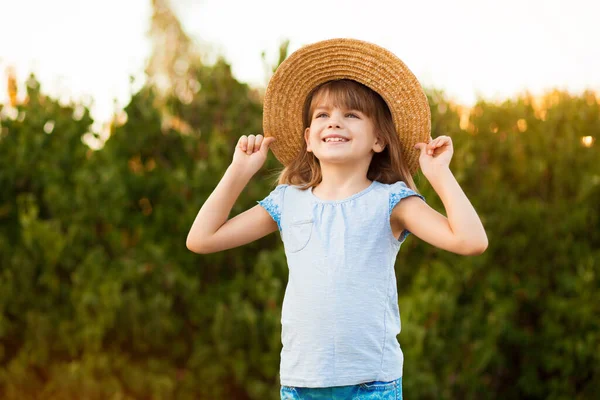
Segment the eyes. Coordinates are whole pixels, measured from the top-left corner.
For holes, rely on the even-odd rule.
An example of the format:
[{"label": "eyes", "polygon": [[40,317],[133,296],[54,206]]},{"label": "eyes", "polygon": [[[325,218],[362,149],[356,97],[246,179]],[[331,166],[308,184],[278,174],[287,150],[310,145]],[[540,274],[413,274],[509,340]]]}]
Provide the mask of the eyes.
[{"label": "eyes", "polygon": [[[345,119],[346,118],[355,118],[360,119],[360,117],[358,113],[352,112],[348,112],[344,114]],[[319,112],[315,115],[315,119],[320,118],[325,118],[329,117],[329,114],[325,112]]]}]

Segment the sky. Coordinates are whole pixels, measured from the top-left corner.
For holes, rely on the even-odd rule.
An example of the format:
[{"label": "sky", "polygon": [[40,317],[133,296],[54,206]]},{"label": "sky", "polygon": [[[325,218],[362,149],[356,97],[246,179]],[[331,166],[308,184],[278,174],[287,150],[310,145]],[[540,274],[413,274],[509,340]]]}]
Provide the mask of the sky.
[{"label": "sky", "polygon": [[[276,61],[279,44],[286,39],[290,39],[290,52],[315,41],[336,37],[351,37],[373,42],[389,49],[404,61],[424,86],[443,90],[450,99],[468,106],[478,99],[497,100],[513,97],[526,90],[534,94],[541,94],[553,88],[579,93],[586,89],[600,90],[600,47],[597,42],[600,0],[433,0],[409,1],[361,0],[304,0],[300,1],[266,0],[170,0],[184,28],[209,55],[221,54],[231,63],[234,76],[254,86],[266,86],[268,77],[261,53],[270,65]],[[64,100],[84,101],[92,106],[93,115],[99,120],[107,120],[115,109],[126,105],[130,97],[144,82],[143,70],[151,49],[147,34],[150,26],[151,0],[52,0],[0,0],[0,10],[3,16],[0,26],[0,102],[6,102],[6,69],[13,66],[21,83],[33,71],[41,82],[43,91]]]}]

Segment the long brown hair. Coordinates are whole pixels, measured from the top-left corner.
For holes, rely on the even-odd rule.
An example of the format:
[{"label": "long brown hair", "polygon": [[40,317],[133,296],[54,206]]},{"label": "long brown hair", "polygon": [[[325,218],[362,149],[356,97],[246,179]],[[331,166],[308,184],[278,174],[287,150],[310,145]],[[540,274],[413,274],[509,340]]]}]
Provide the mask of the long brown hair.
[{"label": "long brown hair", "polygon": [[[402,153],[398,136],[388,106],[379,94],[367,87],[355,81],[344,79],[326,82],[314,89],[306,100],[303,113],[303,120],[305,129],[310,126],[311,116],[317,104],[325,97],[332,102],[332,106],[345,108],[359,111],[365,114],[373,121],[376,134],[385,147],[381,153],[374,153],[367,174],[368,179],[390,184],[403,180],[409,188],[416,190],[414,182],[407,166],[403,161]],[[283,184],[297,185],[304,189],[317,186],[322,180],[322,174],[319,161],[313,153],[307,151],[306,143],[303,139],[301,152],[280,172],[278,183]]]}]

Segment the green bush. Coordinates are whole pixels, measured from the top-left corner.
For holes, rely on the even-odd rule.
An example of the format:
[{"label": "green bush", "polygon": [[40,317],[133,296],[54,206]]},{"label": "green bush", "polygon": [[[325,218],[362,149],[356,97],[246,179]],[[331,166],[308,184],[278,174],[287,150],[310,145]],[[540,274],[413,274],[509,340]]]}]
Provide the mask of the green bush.
[{"label": "green bush", "polygon": [[[81,141],[93,122],[88,112],[78,115],[81,104],[63,105],[44,95],[33,78],[28,82],[28,102],[18,105],[16,118],[3,107],[0,134],[0,398],[9,399],[277,399],[279,386],[280,309],[287,278],[285,256],[277,233],[239,249],[208,255],[194,255],[185,248],[185,238],[198,210],[224,173],[239,135],[261,131],[261,99],[257,91],[236,81],[224,60],[212,66],[198,67],[195,73],[201,89],[189,105],[170,98],[165,108],[173,118],[166,125],[163,110],[156,109],[153,89],[145,87],[133,96],[126,109],[127,123],[113,124],[110,137],[102,149],[93,151]],[[483,220],[491,244],[482,256],[464,257],[444,252],[411,237],[400,251],[396,268],[403,326],[399,339],[405,353],[404,392],[409,398],[441,399],[591,399],[600,389],[600,265],[600,160],[597,142],[586,148],[584,135],[597,140],[600,129],[599,104],[593,93],[572,96],[558,92],[547,95],[540,106],[527,95],[501,104],[479,103],[467,115],[437,92],[430,93],[434,136],[449,133],[456,144],[452,169]],[[272,189],[277,162],[271,155],[264,169],[252,180],[234,207],[233,215],[252,206]],[[416,182],[430,204],[442,212],[442,204],[422,176]]]}]

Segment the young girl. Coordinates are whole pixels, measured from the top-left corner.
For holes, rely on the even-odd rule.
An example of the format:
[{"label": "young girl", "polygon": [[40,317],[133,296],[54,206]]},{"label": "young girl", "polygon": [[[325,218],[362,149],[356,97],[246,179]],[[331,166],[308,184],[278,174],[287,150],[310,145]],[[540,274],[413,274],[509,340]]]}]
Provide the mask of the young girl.
[{"label": "young girl", "polygon": [[[394,265],[397,253],[409,232],[436,247],[464,255],[478,255],[488,247],[486,234],[478,216],[449,169],[453,149],[451,140],[447,135],[430,140],[430,117],[427,99],[416,78],[396,56],[376,45],[349,39],[334,39],[307,46],[292,54],[278,69],[270,81],[265,97],[263,126],[266,135],[241,136],[236,147],[231,165],[196,217],[187,239],[187,248],[198,253],[210,253],[243,245],[277,230],[281,234],[289,267],[289,277],[282,308],[282,344],[280,374],[282,399],[401,399],[403,355],[396,337],[401,330]],[[279,185],[255,207],[230,219],[228,215],[243,188],[264,163],[271,144],[273,152],[285,167],[280,176]],[[429,207],[416,191],[412,178],[419,166],[445,205],[446,217]]]}]

